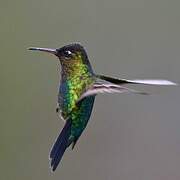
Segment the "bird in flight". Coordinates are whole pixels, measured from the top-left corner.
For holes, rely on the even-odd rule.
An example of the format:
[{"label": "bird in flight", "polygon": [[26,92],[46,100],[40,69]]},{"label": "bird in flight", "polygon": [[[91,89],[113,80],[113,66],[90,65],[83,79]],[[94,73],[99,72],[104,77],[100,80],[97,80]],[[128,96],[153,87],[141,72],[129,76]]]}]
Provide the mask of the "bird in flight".
[{"label": "bird in flight", "polygon": [[73,149],[83,131],[86,127],[92,112],[94,101],[97,94],[104,93],[122,93],[124,92],[140,94],[146,94],[146,93],[131,89],[122,85],[129,84],[159,85],[176,85],[175,83],[168,80],[158,79],[152,80],[154,79],[138,79],[134,80],[120,79],[94,73],[86,52],[83,46],[77,43],[73,43],[57,49],[42,48],[32,47],[28,50],[43,51],[55,55],[59,59],[61,66],[61,77],[59,89],[58,100],[58,106],[56,110],[65,122],[65,124],[63,128],[52,147],[49,157],[50,157],[50,164],[52,171],[55,171],[62,158],[63,155],[66,149],[71,145]]}]

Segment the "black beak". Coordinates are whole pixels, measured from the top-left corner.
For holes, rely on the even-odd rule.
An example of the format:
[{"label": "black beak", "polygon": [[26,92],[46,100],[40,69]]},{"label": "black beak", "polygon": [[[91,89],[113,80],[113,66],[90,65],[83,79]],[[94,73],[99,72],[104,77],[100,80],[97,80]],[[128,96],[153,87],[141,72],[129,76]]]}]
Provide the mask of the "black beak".
[{"label": "black beak", "polygon": [[44,48],[35,47],[31,47],[29,48],[28,49],[28,50],[39,51],[45,52],[56,55],[57,57],[57,50],[56,49]]}]

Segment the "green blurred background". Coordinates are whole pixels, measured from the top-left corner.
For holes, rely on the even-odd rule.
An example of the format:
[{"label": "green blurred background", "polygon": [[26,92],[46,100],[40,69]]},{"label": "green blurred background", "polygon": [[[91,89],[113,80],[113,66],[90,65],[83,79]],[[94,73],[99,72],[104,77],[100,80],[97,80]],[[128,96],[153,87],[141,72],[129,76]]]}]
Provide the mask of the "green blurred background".
[{"label": "green blurred background", "polygon": [[48,155],[51,146],[64,123],[59,120],[55,112],[59,82],[59,73],[60,69],[58,61],[55,57],[46,54],[27,51],[28,46],[35,46],[56,48],[72,42],[80,42],[86,47],[92,64],[96,72],[123,78],[165,78],[179,83],[180,77],[180,1],[176,0],[80,0],[73,1],[64,0],[33,0],[29,1],[25,0],[0,0],[0,79],[1,85],[0,92],[1,96],[0,107],[0,180],[56,180],[61,179],[90,180],[94,179],[103,180],[119,179],[124,180],[180,180],[180,94],[179,87],[147,87],[141,86],[133,88],[148,91],[154,95],[148,96],[132,95],[128,94],[114,95],[101,95],[97,97],[91,120],[74,150],[68,150],[56,172],[52,174],[49,168]]}]

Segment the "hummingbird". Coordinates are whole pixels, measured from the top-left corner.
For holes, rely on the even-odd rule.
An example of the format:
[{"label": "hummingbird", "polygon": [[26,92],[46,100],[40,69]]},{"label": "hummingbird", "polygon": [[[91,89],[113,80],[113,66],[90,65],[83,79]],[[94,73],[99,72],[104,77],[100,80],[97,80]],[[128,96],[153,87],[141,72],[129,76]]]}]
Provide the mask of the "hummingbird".
[{"label": "hummingbird", "polygon": [[128,88],[123,85],[128,84],[133,84],[156,85],[175,85],[177,84],[169,80],[159,79],[136,79],[134,80],[120,79],[103,75],[97,74],[94,72],[87,55],[85,48],[81,44],[77,43],[71,43],[73,44],[66,45],[60,48],[55,49],[34,47],[29,48],[29,50],[46,52],[54,55],[58,58],[61,65],[60,79],[60,83],[58,97],[58,105],[56,111],[65,122],[65,124],[63,128],[52,147],[49,155],[51,170],[55,171],[62,158],[65,151],[71,145],[73,149],[82,133],[86,127],[88,122],[90,118],[93,107],[95,98],[97,94],[106,93],[123,93],[123,92],[139,94],[149,94],[132,89]]}]

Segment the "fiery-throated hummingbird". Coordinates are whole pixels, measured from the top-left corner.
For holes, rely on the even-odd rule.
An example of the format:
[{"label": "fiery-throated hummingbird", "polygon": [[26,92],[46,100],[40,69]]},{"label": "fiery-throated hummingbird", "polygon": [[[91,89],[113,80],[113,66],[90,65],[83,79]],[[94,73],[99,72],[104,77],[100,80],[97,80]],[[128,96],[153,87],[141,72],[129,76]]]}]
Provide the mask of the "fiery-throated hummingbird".
[{"label": "fiery-throated hummingbird", "polygon": [[128,84],[167,85],[177,85],[171,81],[159,79],[155,80],[141,80],[139,79],[135,80],[119,79],[102,75],[95,74],[90,63],[86,52],[83,46],[77,43],[73,43],[57,49],[41,48],[32,47],[28,50],[33,50],[47,52],[57,56],[60,62],[61,66],[61,77],[58,98],[58,106],[56,110],[65,122],[64,127],[59,135],[56,140],[50,152],[50,164],[53,172],[55,171],[66,149],[71,145],[73,149],[77,141],[85,128],[86,127],[92,111],[95,98],[96,95],[100,93],[120,93],[127,92],[141,94],[147,94],[142,92],[127,88],[121,85]]}]

